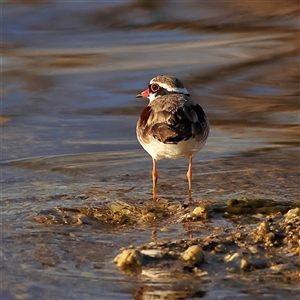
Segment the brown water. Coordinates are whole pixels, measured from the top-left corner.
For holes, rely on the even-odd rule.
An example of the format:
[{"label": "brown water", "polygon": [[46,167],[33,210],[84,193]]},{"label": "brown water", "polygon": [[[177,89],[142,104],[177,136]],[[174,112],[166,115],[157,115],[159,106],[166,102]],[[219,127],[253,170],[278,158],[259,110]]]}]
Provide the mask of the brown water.
[{"label": "brown water", "polygon": [[[184,299],[192,298],[216,299],[296,299],[299,294],[299,286],[296,281],[287,282],[284,276],[266,280],[263,271],[235,276],[229,275],[223,267],[218,273],[218,262],[210,261],[210,267],[205,267],[210,277],[202,279],[191,276],[188,281],[179,282],[175,294],[170,292],[170,285],[165,282],[125,275],[118,271],[112,262],[121,247],[136,246],[151,242],[153,226],[157,228],[157,240],[173,240],[189,237],[190,231],[173,219],[124,226],[106,225],[89,218],[81,224],[59,222],[55,225],[36,222],[37,216],[51,214],[57,208],[100,207],[105,203],[123,201],[131,203],[147,203],[151,198],[151,159],[141,148],[135,137],[135,125],[139,114],[147,102],[133,97],[144,89],[151,78],[159,74],[170,74],[180,78],[196,101],[204,108],[210,120],[212,130],[206,146],[195,158],[194,199],[218,206],[225,204],[228,199],[238,197],[260,198],[293,204],[299,200],[299,103],[299,1],[257,3],[213,2],[213,4],[192,2],[151,1],[77,2],[8,1],[2,4],[2,88],[1,142],[2,260],[2,299],[133,299],[151,299],[151,292],[138,292],[144,290],[165,291],[168,298],[158,299]],[[179,204],[186,201],[186,160],[158,162],[159,174],[158,196]],[[235,230],[236,224],[218,215],[209,224]],[[195,225],[194,237],[208,235],[207,227],[201,221]],[[260,222],[261,216],[255,221],[249,216],[243,216],[239,222],[244,225]]]}]

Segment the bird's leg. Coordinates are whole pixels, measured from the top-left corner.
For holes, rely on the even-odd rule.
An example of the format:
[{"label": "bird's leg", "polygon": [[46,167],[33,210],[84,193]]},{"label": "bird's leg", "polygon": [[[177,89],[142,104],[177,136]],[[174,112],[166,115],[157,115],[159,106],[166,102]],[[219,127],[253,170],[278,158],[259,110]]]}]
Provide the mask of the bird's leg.
[{"label": "bird's leg", "polygon": [[152,174],[153,184],[153,191],[152,189],[153,195],[153,201],[156,202],[157,186],[157,182],[158,174],[156,165],[156,161],[157,160],[153,159],[153,170]]},{"label": "bird's leg", "polygon": [[189,200],[192,200],[191,194],[192,184],[192,156],[190,156],[189,159],[189,167],[187,172],[188,184],[188,196]]}]

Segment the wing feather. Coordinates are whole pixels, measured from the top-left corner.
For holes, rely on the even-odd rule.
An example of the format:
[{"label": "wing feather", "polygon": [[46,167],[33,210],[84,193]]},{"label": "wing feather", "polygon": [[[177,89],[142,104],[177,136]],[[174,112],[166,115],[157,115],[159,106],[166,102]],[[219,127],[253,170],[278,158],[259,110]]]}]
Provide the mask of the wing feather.
[{"label": "wing feather", "polygon": [[[176,144],[181,141],[191,138],[195,138],[198,140],[205,139],[208,134],[209,126],[204,112],[200,106],[189,98],[181,95],[168,95],[168,97],[161,97],[151,102],[146,108],[141,115],[139,123],[139,134],[144,141],[145,142],[149,142],[149,137],[151,136],[160,141],[167,144]],[[159,101],[159,103],[155,103],[155,101]]]}]

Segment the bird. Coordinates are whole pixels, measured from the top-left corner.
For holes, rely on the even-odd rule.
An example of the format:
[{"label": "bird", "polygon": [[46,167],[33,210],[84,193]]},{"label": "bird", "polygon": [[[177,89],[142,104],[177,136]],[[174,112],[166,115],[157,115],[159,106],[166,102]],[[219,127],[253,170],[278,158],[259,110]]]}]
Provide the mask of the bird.
[{"label": "bird", "polygon": [[163,159],[173,159],[188,158],[189,164],[187,173],[188,185],[188,199],[192,200],[191,194],[192,192],[192,171],[193,157],[205,144],[209,134],[210,128],[209,122],[201,106],[194,101],[187,90],[179,79],[173,76],[165,75],[160,75],[151,79],[146,90],[137,95],[136,98],[149,98],[149,103],[142,112],[138,120],[136,128],[137,139],[143,148],[149,153],[152,158],[153,164],[152,176],[153,186],[152,192],[153,196],[153,201],[157,202],[157,182],[158,176],[157,165],[157,161]]}]

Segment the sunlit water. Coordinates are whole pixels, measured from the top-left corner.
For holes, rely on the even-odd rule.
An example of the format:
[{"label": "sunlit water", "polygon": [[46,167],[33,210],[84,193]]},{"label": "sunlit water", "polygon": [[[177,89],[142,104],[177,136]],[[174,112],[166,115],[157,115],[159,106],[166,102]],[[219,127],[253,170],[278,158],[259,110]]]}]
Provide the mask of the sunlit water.
[{"label": "sunlit water", "polygon": [[[133,299],[148,299],[155,294],[144,281],[122,275],[113,264],[113,259],[119,252],[120,247],[132,245],[137,246],[151,241],[152,224],[124,229],[108,229],[95,224],[55,226],[36,223],[35,219],[39,212],[58,207],[100,206],[104,202],[120,200],[142,202],[151,200],[151,158],[142,150],[135,137],[135,127],[139,114],[148,101],[133,98],[137,93],[145,89],[149,80],[157,74],[172,74],[182,80],[195,100],[203,107],[210,119],[212,130],[206,146],[195,158],[194,197],[222,203],[231,197],[248,196],[296,201],[299,193],[297,186],[297,149],[299,123],[298,4],[293,2],[277,7],[266,5],[221,3],[210,5],[201,3],[161,2],[128,1],[92,3],[45,2],[25,3],[19,2],[2,2],[2,82],[1,150],[2,186],[2,299]],[[197,297],[208,299],[251,299],[255,286],[248,287],[238,278],[227,278],[228,285],[222,283],[226,276],[221,271],[213,282],[193,278],[188,282]],[[180,202],[186,201],[186,160],[159,162],[159,196]],[[188,237],[185,227],[173,223],[167,231],[158,231],[158,240]],[[173,285],[152,283],[154,290],[164,290],[171,300]],[[276,299],[294,299],[293,287],[284,288]],[[231,223],[221,219],[215,224],[231,227]],[[188,283],[183,282],[177,292],[185,290]],[[274,296],[269,290],[264,299],[270,299]],[[273,151],[269,156],[260,153],[267,150]]]}]

